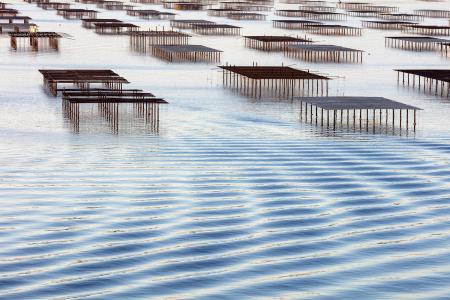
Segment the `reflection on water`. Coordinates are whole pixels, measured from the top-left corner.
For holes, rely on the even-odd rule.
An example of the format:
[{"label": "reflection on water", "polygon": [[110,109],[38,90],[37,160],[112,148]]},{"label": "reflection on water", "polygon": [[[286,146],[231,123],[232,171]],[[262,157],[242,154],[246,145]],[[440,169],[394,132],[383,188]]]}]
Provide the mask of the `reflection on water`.
[{"label": "reflection on water", "polygon": [[156,134],[159,132],[159,104],[153,103],[133,103],[129,104],[109,103],[85,104],[75,103],[71,103],[67,101],[63,101],[63,117],[68,120],[70,127],[74,133],[80,133],[80,127],[92,133],[98,132],[99,133],[103,132],[107,129],[114,134],[124,133],[131,134],[145,133]]},{"label": "reflection on water", "polygon": [[[362,65],[313,64],[285,58],[281,53],[266,53],[246,48],[239,37],[192,37],[192,43],[224,50],[222,61],[239,65],[255,61],[269,65],[287,65],[342,77],[330,81],[330,94],[385,97],[426,109],[419,113],[417,134],[380,135],[338,128],[334,131],[300,121],[300,104],[295,101],[250,99],[224,88],[220,71],[208,64],[166,63],[148,55],[139,55],[130,51],[128,37],[99,36],[81,27],[80,21],[68,21],[26,3],[14,1],[16,7],[34,19],[41,29],[69,33],[74,39],[61,39],[59,53],[11,53],[6,39],[0,39],[0,199],[0,299],[84,298],[93,299],[169,298],[262,298],[381,299],[414,298],[445,299],[449,296],[450,258],[450,169],[449,100],[397,85],[394,68],[447,67],[449,61],[438,53],[405,51],[383,47],[386,31],[364,30],[363,37],[334,37],[312,36],[313,40],[366,50],[367,54]],[[113,69],[133,83],[128,87],[148,90],[171,103],[160,108],[160,117],[155,130],[133,106],[121,106],[115,134],[111,127],[111,111],[96,105],[80,105],[78,135],[73,132],[73,121],[61,107],[61,99],[50,97],[43,91],[39,68],[86,68]],[[244,34],[291,34],[266,22],[239,21]],[[167,21],[143,20],[118,12],[100,10],[103,18],[114,18],[148,27],[167,26]],[[395,1],[406,10],[422,7],[435,7],[436,3],[417,1]],[[180,12],[177,19],[207,18],[206,12]],[[349,17],[348,24],[358,26],[360,19]],[[224,19],[209,17],[220,23]],[[393,3],[379,0],[380,5]]]}]

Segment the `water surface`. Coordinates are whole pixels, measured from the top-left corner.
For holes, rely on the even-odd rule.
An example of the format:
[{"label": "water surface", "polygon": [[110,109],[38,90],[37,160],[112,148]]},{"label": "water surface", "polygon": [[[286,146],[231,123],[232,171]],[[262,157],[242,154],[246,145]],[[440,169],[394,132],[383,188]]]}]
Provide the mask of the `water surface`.
[{"label": "water surface", "polygon": [[[313,64],[286,58],[280,53],[266,53],[244,48],[243,38],[193,36],[192,42],[223,50],[222,63],[244,64],[290,65],[336,76],[329,91],[336,95],[383,96],[425,109],[419,114],[419,131],[370,134],[343,129],[331,131],[299,121],[299,103],[295,101],[251,100],[221,87],[221,75],[215,65],[182,63],[172,64],[131,51],[127,37],[101,36],[82,28],[79,21],[65,21],[53,11],[44,11],[30,4],[14,1],[14,7],[33,18],[42,31],[51,30],[71,34],[71,39],[62,39],[59,53],[20,53],[9,50],[9,41],[4,35],[0,40],[0,199],[0,299],[42,299],[217,298],[350,299],[450,298],[450,266],[450,137],[449,100],[397,85],[394,68],[448,68],[450,60],[436,53],[404,51],[384,48],[384,36],[393,32],[365,30],[363,37],[343,37],[311,36],[314,40],[362,49],[367,52],[362,65]],[[109,68],[128,78],[133,88],[142,88],[168,100],[170,104],[162,109],[159,130],[148,130],[140,124],[125,124],[117,134],[112,134],[104,123],[86,116],[75,134],[62,113],[60,99],[49,97],[43,90],[39,68]],[[304,34],[300,31],[273,29],[270,22],[241,21],[242,34]],[[147,27],[168,26],[168,21],[143,21],[120,12],[101,11],[101,18],[117,18]],[[418,1],[376,1],[381,4],[400,5],[404,11],[420,7],[449,7],[449,2],[433,3]],[[178,18],[206,18],[206,12],[179,12]],[[359,18],[350,18],[348,24],[359,25]],[[426,22],[444,24],[445,20],[437,19]],[[221,22],[231,22],[221,18],[209,18]]]}]

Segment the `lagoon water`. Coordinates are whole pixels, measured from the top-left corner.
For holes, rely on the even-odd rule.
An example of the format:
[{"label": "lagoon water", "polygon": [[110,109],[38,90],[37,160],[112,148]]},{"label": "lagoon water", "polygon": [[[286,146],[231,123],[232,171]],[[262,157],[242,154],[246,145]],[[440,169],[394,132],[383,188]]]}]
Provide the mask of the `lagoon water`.
[{"label": "lagoon water", "polygon": [[[423,108],[420,113],[417,132],[404,132],[370,134],[343,129],[329,130],[300,122],[298,101],[252,100],[222,87],[221,75],[215,65],[187,63],[170,63],[131,51],[127,36],[101,36],[81,27],[80,21],[67,21],[50,11],[16,0],[11,4],[39,25],[41,31],[52,30],[71,35],[60,42],[60,52],[31,53],[10,51],[6,35],[0,39],[0,299],[145,299],[149,298],[206,299],[278,298],[285,299],[450,299],[450,100],[398,85],[394,68],[449,68],[450,60],[434,52],[414,52],[384,48],[384,36],[396,33],[366,29],[362,37],[309,36],[318,41],[366,50],[363,64],[314,64],[286,58],[280,53],[266,53],[244,48],[242,37],[193,36],[192,42],[223,50],[222,63],[273,65],[285,64],[336,76],[331,84],[330,95],[383,96]],[[74,133],[62,112],[60,98],[49,97],[43,90],[39,68],[111,68],[131,82],[130,87],[144,89],[168,100],[170,104],[160,110],[161,122],[157,131],[128,124],[113,135],[104,124],[91,119],[81,124],[79,133]],[[305,34],[300,31],[273,29],[269,21],[236,21],[243,27],[242,34]],[[419,7],[450,9],[450,2],[396,1],[373,1],[378,4],[397,5],[405,12]],[[167,21],[144,21],[121,12],[101,11],[100,18],[116,18],[146,27],[169,26]],[[207,18],[206,12],[178,12],[177,18]],[[447,19],[427,20],[431,24],[447,24]],[[360,26],[360,18],[349,18],[348,23]],[[208,17],[219,22],[232,23],[227,19]],[[276,7],[293,7],[277,3]]]}]

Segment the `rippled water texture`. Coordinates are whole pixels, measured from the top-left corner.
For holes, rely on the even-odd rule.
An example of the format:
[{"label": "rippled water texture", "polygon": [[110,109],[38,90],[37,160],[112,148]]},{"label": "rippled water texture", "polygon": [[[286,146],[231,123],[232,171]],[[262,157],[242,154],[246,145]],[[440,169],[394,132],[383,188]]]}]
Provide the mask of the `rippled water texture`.
[{"label": "rippled water texture", "polygon": [[[340,77],[331,84],[331,94],[384,96],[423,108],[417,133],[369,134],[344,130],[328,131],[299,121],[299,102],[250,100],[222,87],[220,74],[213,64],[168,64],[153,57],[132,53],[126,37],[99,36],[81,27],[79,21],[68,21],[32,5],[15,1],[14,7],[33,17],[42,30],[53,30],[70,34],[73,38],[61,40],[59,53],[17,53],[9,50],[9,41],[4,35],[0,40],[0,283],[0,299],[46,299],[215,298],[352,299],[450,299],[450,137],[449,100],[397,85],[393,69],[399,67],[449,67],[449,60],[436,53],[418,53],[384,48],[384,36],[393,32],[366,30],[362,38],[311,36],[314,40],[359,48],[367,52],[362,65],[311,64],[285,58],[279,53],[264,53],[244,48],[242,37],[194,37],[192,42],[225,50],[222,61],[237,64],[292,64]],[[168,100],[170,104],[161,110],[159,130],[149,130],[137,124],[122,128],[118,134],[111,134],[105,125],[87,118],[76,135],[63,115],[60,99],[46,96],[38,68],[111,68],[131,81],[130,87],[144,89]],[[272,29],[270,22],[242,21],[243,34],[288,34],[303,33]],[[168,26],[167,21],[143,21],[120,12],[103,12],[101,18],[114,17],[144,26]],[[375,1],[381,4],[401,5],[404,11],[419,7],[450,6],[448,2]],[[206,12],[180,12],[177,18],[206,18]],[[358,25],[358,19],[352,18],[347,22]]]}]

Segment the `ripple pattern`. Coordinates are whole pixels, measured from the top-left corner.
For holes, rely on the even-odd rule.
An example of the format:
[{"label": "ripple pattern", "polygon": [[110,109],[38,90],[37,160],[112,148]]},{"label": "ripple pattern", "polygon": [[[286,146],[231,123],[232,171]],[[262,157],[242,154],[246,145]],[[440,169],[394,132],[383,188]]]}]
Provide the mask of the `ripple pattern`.
[{"label": "ripple pattern", "polygon": [[[289,59],[281,53],[268,53],[245,48],[242,39],[235,37],[193,36],[190,42],[222,50],[222,64],[248,65],[250,61],[263,65],[287,65],[337,77],[330,82],[330,95],[381,96],[425,109],[418,114],[418,131],[370,135],[345,129],[332,131],[299,121],[299,101],[249,99],[223,88],[221,74],[213,65],[164,62],[151,56],[132,53],[127,36],[100,36],[81,27],[78,20],[64,20],[53,11],[46,11],[24,1],[12,0],[11,5],[38,24],[41,31],[57,31],[71,36],[62,40],[58,53],[18,53],[9,50],[6,40],[0,46],[0,77],[5,77],[0,88],[0,300],[75,299],[341,299],[450,299],[450,121],[445,112],[450,110],[450,103],[445,99],[398,86],[393,68],[440,68],[449,62],[433,52],[418,53],[383,47],[386,31],[366,30],[361,37],[310,37],[328,44],[348,45],[366,52],[363,65],[319,64]],[[42,90],[42,78],[37,70],[43,68],[66,69],[112,69],[132,82],[129,87],[143,89],[170,101],[168,107],[162,110],[159,130],[128,130],[112,135],[95,116],[88,115],[86,129],[74,135],[62,113],[60,99],[48,97]],[[294,33],[272,27],[273,12],[268,13],[267,22],[241,22],[243,35],[285,35]],[[140,20],[121,11],[101,11],[101,18],[112,18],[138,24],[143,28],[167,28],[168,20]],[[406,12],[421,8],[435,8],[435,2],[405,0],[385,2]],[[205,19],[205,11],[179,11],[178,19]],[[347,25],[359,27],[361,19],[349,17]],[[95,4],[75,4],[79,7],[97,9]],[[276,8],[295,8],[284,4],[277,1]],[[432,22],[448,23],[443,19]]]},{"label": "ripple pattern", "polygon": [[446,160],[450,147],[446,140],[375,139],[371,141],[284,140],[268,139],[209,139],[187,138],[160,138],[158,145],[145,151],[126,147],[114,153],[109,148],[83,147],[72,149],[42,146],[32,158],[18,154],[13,146],[2,154],[9,158],[1,168],[0,192],[4,205],[0,211],[0,299],[78,298],[101,299],[156,298],[229,298],[264,297],[337,299],[342,298],[394,298],[408,295],[412,289],[421,298],[446,298],[449,292],[450,218],[449,166]]}]

